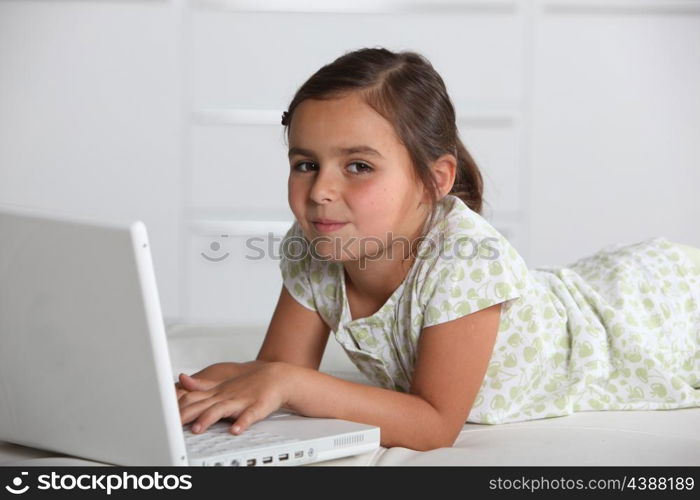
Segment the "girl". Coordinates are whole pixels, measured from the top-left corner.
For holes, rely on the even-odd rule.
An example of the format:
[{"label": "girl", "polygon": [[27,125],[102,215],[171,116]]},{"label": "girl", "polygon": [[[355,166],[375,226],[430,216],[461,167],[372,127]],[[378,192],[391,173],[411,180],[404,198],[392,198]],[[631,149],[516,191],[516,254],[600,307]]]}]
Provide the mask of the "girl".
[{"label": "girl", "polygon": [[[296,220],[282,242],[281,269],[284,285],[257,359],[246,363],[216,363],[191,376],[181,374],[176,385],[182,419],[197,434],[222,418],[233,417],[231,432],[237,434],[281,407],[311,417],[334,417],[380,426],[382,446],[426,450],[453,445],[465,421],[491,424],[559,416],[585,410],[660,409],[700,406],[700,309],[700,250],[671,243],[663,237],[606,248],[567,267],[547,267],[530,271],[517,251],[481,215],[483,178],[458,136],[454,108],[441,78],[421,54],[373,48],[348,53],[320,69],[298,90],[282,119],[289,145],[288,201]],[[358,368],[375,384],[365,385],[336,378],[318,371],[330,330]]]}]

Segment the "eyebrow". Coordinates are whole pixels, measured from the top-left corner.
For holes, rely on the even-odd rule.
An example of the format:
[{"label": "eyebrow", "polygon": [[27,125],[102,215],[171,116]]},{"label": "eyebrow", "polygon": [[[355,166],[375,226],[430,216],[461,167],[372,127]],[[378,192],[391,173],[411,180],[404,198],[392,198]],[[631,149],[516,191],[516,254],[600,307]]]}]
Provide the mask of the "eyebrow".
[{"label": "eyebrow", "polygon": [[[332,150],[336,156],[360,153],[366,154],[380,158],[384,157],[376,150],[370,146],[362,145],[357,145],[343,148],[339,147]],[[296,147],[291,147],[288,153],[288,157],[292,157],[293,155],[314,156],[313,151],[304,148]]]}]

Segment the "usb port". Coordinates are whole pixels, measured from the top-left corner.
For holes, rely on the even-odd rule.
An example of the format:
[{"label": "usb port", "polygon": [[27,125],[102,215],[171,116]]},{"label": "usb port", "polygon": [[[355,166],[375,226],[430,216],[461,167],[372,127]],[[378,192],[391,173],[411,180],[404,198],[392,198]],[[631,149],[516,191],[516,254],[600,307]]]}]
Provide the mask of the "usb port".
[{"label": "usb port", "polygon": [[279,455],[278,459],[281,461],[288,460],[289,456],[290,455],[286,453],[284,454]]},{"label": "usb port", "polygon": [[302,458],[304,453],[303,451],[296,451],[294,455],[294,458]]},{"label": "usb port", "polygon": [[263,463],[266,464],[271,463],[273,459],[272,458],[271,456],[267,456],[269,457],[264,457],[262,460]]},{"label": "usb port", "polygon": [[246,463],[247,466],[255,466],[256,464],[256,459],[248,459]]}]

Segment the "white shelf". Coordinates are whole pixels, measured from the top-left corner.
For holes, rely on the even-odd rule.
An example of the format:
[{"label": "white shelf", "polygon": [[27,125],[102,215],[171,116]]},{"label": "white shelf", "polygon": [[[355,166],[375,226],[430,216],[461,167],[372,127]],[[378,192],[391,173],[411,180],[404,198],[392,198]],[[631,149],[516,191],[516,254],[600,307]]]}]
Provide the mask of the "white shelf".
[{"label": "white shelf", "polygon": [[190,228],[194,233],[205,236],[216,235],[226,235],[232,237],[242,237],[266,235],[271,232],[276,236],[284,236],[291,226],[293,221],[292,220],[282,221],[258,220],[221,220],[212,219],[208,220],[198,220],[190,222]]},{"label": "white shelf", "polygon": [[663,14],[700,14],[700,3],[696,0],[544,0],[541,4],[545,12],[555,14],[650,14],[654,15]]},{"label": "white shelf", "polygon": [[401,0],[356,0],[352,1],[326,0],[194,0],[193,5],[197,8],[204,10],[218,10],[248,12],[310,13],[432,13],[459,12],[512,13],[518,10],[519,4],[516,0],[442,0],[438,1],[418,0],[411,1]]}]

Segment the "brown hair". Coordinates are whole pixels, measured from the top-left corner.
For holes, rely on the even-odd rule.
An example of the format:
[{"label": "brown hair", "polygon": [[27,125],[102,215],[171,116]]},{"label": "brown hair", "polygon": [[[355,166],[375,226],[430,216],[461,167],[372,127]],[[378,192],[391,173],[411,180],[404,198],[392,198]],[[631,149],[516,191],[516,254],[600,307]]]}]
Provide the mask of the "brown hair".
[{"label": "brown hair", "polygon": [[417,176],[429,192],[432,206],[430,227],[437,201],[435,180],[429,167],[430,163],[446,153],[454,155],[457,160],[457,170],[454,184],[449,194],[459,197],[474,212],[481,213],[483,200],[483,180],[477,165],[459,138],[454,107],[448,95],[443,80],[424,56],[412,51],[394,53],[384,48],[363,48],[343,55],[318,70],[298,89],[282,119],[288,138],[291,119],[296,107],[306,99],[333,99],[351,91],[359,91],[365,102],[392,124],[397,134],[409,153]]}]

